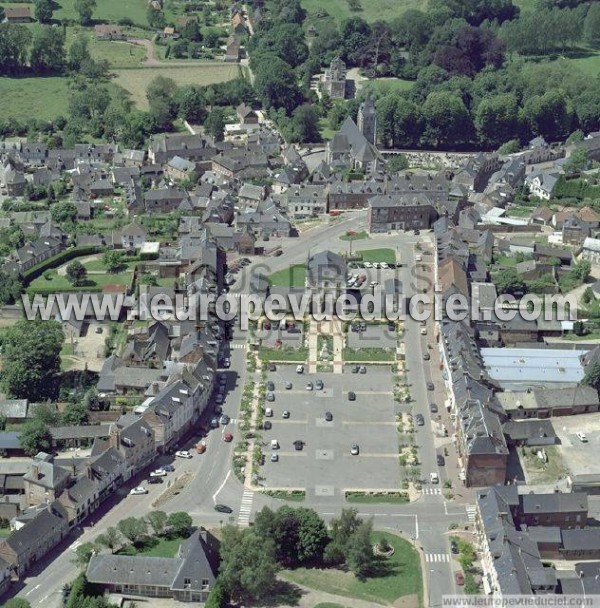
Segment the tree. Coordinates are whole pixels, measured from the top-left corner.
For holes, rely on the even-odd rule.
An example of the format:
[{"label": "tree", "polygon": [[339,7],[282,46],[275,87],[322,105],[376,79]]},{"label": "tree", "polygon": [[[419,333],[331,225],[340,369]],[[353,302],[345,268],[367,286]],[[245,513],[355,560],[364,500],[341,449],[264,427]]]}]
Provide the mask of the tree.
[{"label": "tree", "polygon": [[570,272],[579,280],[583,282],[589,277],[591,270],[591,263],[587,260],[581,260],[572,268]]},{"label": "tree", "polygon": [[224,111],[220,108],[213,108],[209,113],[204,123],[204,128],[207,134],[211,136],[216,142],[223,141],[225,128]]},{"label": "tree", "polygon": [[22,598],[12,598],[8,600],[4,603],[4,608],[31,608],[31,604],[26,600]]},{"label": "tree", "polygon": [[274,542],[269,538],[261,538],[250,529],[241,529],[231,526],[226,526],[222,529],[221,562],[219,570],[219,577],[224,589],[235,602],[259,602],[272,596],[272,590],[276,582],[276,575],[278,568],[276,563]]},{"label": "tree", "polygon": [[78,35],[69,47],[68,58],[68,68],[74,71],[79,71],[86,61],[90,60],[91,57],[88,46],[88,38],[83,35]]},{"label": "tree", "polygon": [[193,523],[190,515],[185,512],[175,512],[168,515],[167,523],[173,534],[178,537],[184,537],[188,536]]},{"label": "tree", "polygon": [[53,13],[54,7],[52,0],[35,0],[34,5],[34,14],[36,19],[41,23],[47,23],[51,21]]},{"label": "tree", "polygon": [[527,100],[522,111],[523,118],[535,135],[542,135],[547,141],[551,142],[565,139],[572,132],[573,112],[572,104],[563,90],[551,90],[542,95],[534,95]]},{"label": "tree", "polygon": [[16,302],[20,295],[22,290],[22,285],[17,275],[7,273],[3,271],[0,271],[0,305],[8,304],[12,304]]},{"label": "tree", "polygon": [[319,115],[317,109],[313,106],[306,104],[295,109],[293,113],[293,127],[298,139],[299,143],[318,143],[322,140],[319,130]]},{"label": "tree", "polygon": [[149,6],[146,15],[148,23],[151,28],[159,30],[165,28],[166,22],[163,12],[154,8],[153,6]]},{"label": "tree", "polygon": [[146,95],[150,109],[150,114],[155,123],[157,128],[169,131],[172,127],[172,121],[177,114],[177,106],[175,102],[174,95],[177,88],[175,83],[172,79],[161,76],[157,76],[149,84],[146,91]]},{"label": "tree", "polygon": [[51,452],[52,446],[52,436],[48,427],[43,421],[35,419],[23,424],[19,439],[22,448],[27,456],[33,456],[41,451],[46,452]]},{"label": "tree", "polygon": [[64,335],[60,323],[53,321],[44,321],[38,320],[30,321],[24,320],[18,322],[6,331],[3,341],[3,366],[1,384],[4,391],[14,398],[25,398],[35,402],[54,397],[56,393],[55,375],[60,371],[60,353],[64,340]]},{"label": "tree", "polygon": [[470,116],[461,98],[454,94],[444,91],[435,91],[429,94],[423,106],[422,112],[426,124],[426,128],[423,137],[430,144],[443,146],[464,143],[470,140],[473,131]]},{"label": "tree", "polygon": [[78,13],[79,19],[78,18],[80,24],[85,26],[91,24],[93,12],[96,7],[96,0],[75,0],[74,5],[75,11]]},{"label": "tree", "polygon": [[294,71],[290,65],[272,53],[254,55],[251,61],[253,71],[255,75],[254,86],[258,96],[265,108],[284,109],[288,115],[300,104],[301,96]]},{"label": "tree", "polygon": [[409,166],[408,160],[405,154],[395,154],[387,163],[387,168],[389,172],[396,172],[404,170],[408,168]]},{"label": "tree", "polygon": [[147,520],[156,535],[159,536],[163,534],[168,519],[167,514],[163,511],[156,510],[149,513],[146,517]]},{"label": "tree", "polygon": [[304,508],[297,508],[296,513],[299,523],[298,533],[297,556],[300,563],[318,563],[322,562],[324,550],[329,538],[326,526],[324,522],[317,512],[312,509]]},{"label": "tree", "polygon": [[590,159],[587,150],[580,148],[573,151],[569,157],[563,165],[564,169],[567,174],[578,174],[590,167]]},{"label": "tree", "polygon": [[372,530],[372,520],[368,520],[361,523],[349,538],[346,544],[345,553],[346,564],[358,579],[363,579],[372,571],[375,557],[372,548],[371,536]]},{"label": "tree", "polygon": [[117,525],[118,531],[127,539],[134,544],[140,537],[146,533],[147,529],[146,523],[144,519],[132,517],[130,517],[120,521]]},{"label": "tree", "polygon": [[87,411],[96,411],[102,409],[104,404],[100,398],[96,387],[92,387],[88,389],[84,395],[82,402]]},{"label": "tree", "polygon": [[29,53],[29,49],[33,36],[30,30],[26,27],[22,25],[5,23],[0,23],[0,74],[5,75],[15,75],[23,72],[28,65]]},{"label": "tree", "polygon": [[83,284],[87,277],[87,270],[83,264],[80,261],[76,260],[67,265],[66,270],[66,275],[68,279],[74,286],[78,286]]},{"label": "tree", "polygon": [[112,526],[107,528],[105,532],[97,537],[96,542],[106,547],[111,550],[111,553],[114,553],[115,548],[121,544],[121,537],[118,529]]},{"label": "tree", "polygon": [[227,595],[225,590],[219,578],[217,578],[216,582],[210,592],[205,604],[205,608],[225,608],[228,606]]},{"label": "tree", "polygon": [[589,8],[584,23],[583,36],[585,41],[590,45],[594,47],[600,46],[600,4],[596,3],[592,3]]},{"label": "tree", "polygon": [[325,562],[334,565],[343,563],[346,558],[346,552],[347,544],[350,538],[362,523],[362,519],[358,517],[358,511],[353,508],[349,509],[343,509],[339,518],[334,518],[331,522],[331,541],[325,549],[324,556]]},{"label": "tree", "polygon": [[185,40],[198,43],[202,41],[202,35],[196,19],[194,19],[187,22],[181,31],[181,37]]},{"label": "tree", "polygon": [[594,362],[588,367],[582,380],[582,384],[591,386],[597,390],[600,390],[600,362]]},{"label": "tree", "polygon": [[54,204],[51,208],[51,214],[52,220],[58,223],[74,222],[77,215],[77,208],[73,203],[66,201]]},{"label": "tree", "polygon": [[202,90],[198,86],[191,85],[179,87],[175,95],[175,102],[177,106],[179,118],[196,123],[203,123],[207,115],[206,108],[206,103],[204,99]]},{"label": "tree", "polygon": [[518,275],[515,269],[508,269],[499,272],[494,280],[498,294],[510,294],[519,297],[523,295],[527,290],[526,285]]},{"label": "tree", "polygon": [[74,557],[72,561],[75,565],[83,569],[86,568],[92,556],[97,550],[97,548],[95,544],[91,542],[87,542],[82,544],[76,548]]},{"label": "tree", "polygon": [[121,254],[116,251],[106,251],[102,257],[102,263],[106,268],[109,273],[116,273],[120,270],[123,265]]},{"label": "tree", "polygon": [[62,416],[62,423],[66,426],[79,426],[87,422],[88,416],[88,411],[83,403],[71,403],[66,406]]},{"label": "tree", "polygon": [[516,96],[510,93],[484,98],[476,109],[474,121],[479,139],[486,147],[494,149],[514,138],[517,133],[518,127],[518,105]]},{"label": "tree", "polygon": [[40,74],[44,74],[60,72],[64,69],[65,63],[65,34],[61,28],[55,28],[48,26],[42,26],[35,30],[30,56],[30,66],[33,71]]}]

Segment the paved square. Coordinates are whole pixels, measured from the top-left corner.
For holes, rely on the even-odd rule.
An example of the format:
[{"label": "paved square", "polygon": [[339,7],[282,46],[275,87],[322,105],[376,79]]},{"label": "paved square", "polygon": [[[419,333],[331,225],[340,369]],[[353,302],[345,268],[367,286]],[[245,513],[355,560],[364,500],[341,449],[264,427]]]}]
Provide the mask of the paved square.
[{"label": "paved square", "polygon": [[[273,409],[272,429],[264,432],[263,437],[266,460],[261,472],[265,487],[284,488],[303,488],[318,496],[331,496],[350,489],[398,489],[400,481],[398,442],[395,419],[396,409],[392,393],[393,376],[388,366],[369,366],[367,374],[337,373],[296,374],[295,365],[285,366],[280,365],[275,372],[268,372],[267,380],[273,381],[275,386],[275,400],[266,404]],[[277,439],[280,445],[279,462],[271,462],[269,456],[271,439]],[[306,390],[307,382],[315,384],[317,379],[324,382],[324,391]],[[353,444],[359,445],[360,454],[354,457],[350,451]],[[297,439],[305,442],[301,451],[295,450],[294,443]],[[356,401],[348,401],[348,391],[356,392]],[[334,420],[325,420],[325,413],[330,412]],[[286,420],[282,416],[284,409],[291,414]],[[286,391],[285,384],[292,381],[292,389]]]}]

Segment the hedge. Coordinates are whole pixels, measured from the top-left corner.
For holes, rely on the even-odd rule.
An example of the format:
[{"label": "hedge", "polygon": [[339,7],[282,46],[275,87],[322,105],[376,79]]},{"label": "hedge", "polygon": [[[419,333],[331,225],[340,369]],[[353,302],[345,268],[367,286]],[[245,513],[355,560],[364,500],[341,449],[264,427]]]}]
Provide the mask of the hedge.
[{"label": "hedge", "polygon": [[65,263],[75,258],[99,253],[105,250],[105,248],[94,246],[81,246],[67,249],[52,257],[47,259],[22,273],[24,286],[26,286],[41,275],[47,270],[52,269]]},{"label": "hedge", "polygon": [[79,293],[83,292],[88,293],[98,293],[102,292],[102,286],[97,286],[85,287],[77,286],[63,287],[59,289],[49,286],[44,286],[30,287],[26,289],[27,295],[32,296],[36,295],[47,296],[52,294],[71,293]]}]

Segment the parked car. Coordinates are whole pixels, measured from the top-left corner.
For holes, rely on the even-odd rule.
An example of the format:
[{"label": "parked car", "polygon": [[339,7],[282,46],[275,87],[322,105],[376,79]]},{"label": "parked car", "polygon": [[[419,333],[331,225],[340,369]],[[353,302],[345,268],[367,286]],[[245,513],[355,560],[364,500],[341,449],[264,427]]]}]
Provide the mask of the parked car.
[{"label": "parked car", "polygon": [[355,392],[351,391],[349,391],[348,394],[348,400],[350,401],[354,401],[356,400],[356,396]]},{"label": "parked car", "polygon": [[267,391],[271,391],[271,392],[275,390],[275,386],[273,381],[268,381],[266,385],[266,387]]},{"label": "parked car", "polygon": [[174,472],[175,470],[174,466],[169,464],[167,464],[160,467],[168,473]]},{"label": "parked car", "polygon": [[415,417],[415,422],[417,426],[424,426],[425,420],[424,422],[424,418],[421,414],[417,414]]},{"label": "parked car", "polygon": [[160,477],[150,477],[145,481],[149,484],[156,484],[163,483],[163,479]]},{"label": "parked car", "polygon": [[223,414],[220,419],[220,424],[226,426],[224,425],[228,425],[230,421],[230,417],[228,415],[224,414]]},{"label": "parked car", "polygon": [[455,573],[455,578],[456,584],[460,586],[464,585],[465,581],[464,575],[462,571],[458,571],[456,572]]},{"label": "parked car", "polygon": [[215,417],[213,419],[212,417],[210,424],[211,428],[218,428],[219,424],[219,419]]},{"label": "parked car", "polygon": [[168,475],[166,474],[168,473],[164,470],[160,468],[155,470],[150,473],[150,477],[160,477]]},{"label": "parked car", "polygon": [[222,405],[224,402],[224,395],[222,394],[218,394],[216,398],[216,402],[218,405]]},{"label": "parked car", "polygon": [[230,358],[225,358],[223,362],[223,367],[225,368],[229,368],[231,364]]},{"label": "parked car", "polygon": [[358,455],[359,453],[359,448],[358,444],[353,444],[351,448],[351,455]]},{"label": "parked car", "polygon": [[273,452],[270,457],[271,462],[278,462],[279,458],[279,456],[277,453]]},{"label": "parked car", "polygon": [[233,511],[229,506],[221,504],[216,504],[214,507],[215,510],[222,513],[226,513],[229,514],[233,512]]},{"label": "parked car", "polygon": [[327,421],[331,421],[333,420],[333,416],[331,412],[330,411],[326,411],[328,412],[325,412],[325,420]]},{"label": "parked car", "polygon": [[274,393],[272,392],[267,392],[266,396],[266,400],[270,402],[274,402],[275,398]]},{"label": "parked car", "polygon": [[315,389],[318,390],[323,390],[324,386],[324,384],[321,380],[317,380],[315,383]]},{"label": "parked car", "polygon": [[359,373],[359,366],[357,365],[353,365],[351,369],[352,373]]},{"label": "parked car", "polygon": [[423,360],[427,361],[430,360],[430,354],[428,352],[424,352],[426,353],[423,353]]},{"label": "parked car", "polygon": [[587,443],[588,441],[587,436],[582,432],[577,432],[576,435],[581,442],[583,443]]},{"label": "parked car", "polygon": [[313,390],[313,384],[312,382],[308,382],[306,385],[306,390],[311,391]]},{"label": "parked car", "polygon": [[450,544],[451,552],[451,553],[456,554],[460,553],[459,552],[459,550],[457,542],[455,540],[451,540]]},{"label": "parked car", "polygon": [[367,369],[366,366],[362,365],[360,365],[359,368],[359,373],[361,374],[365,374],[367,373]]},{"label": "parked car", "polygon": [[196,444],[195,448],[197,452],[197,453],[202,454],[206,452],[206,442],[204,441],[202,441],[197,444]]},{"label": "parked car", "polygon": [[433,382],[427,382],[427,390],[430,391],[434,391],[435,388]]},{"label": "parked car", "polygon": [[272,427],[272,423],[269,421],[264,421],[263,424],[263,429],[266,430],[270,430]]},{"label": "parked car", "polygon": [[223,410],[223,409],[222,405],[216,405],[213,410],[213,411],[215,414],[220,416],[222,414]]},{"label": "parked car", "polygon": [[304,443],[302,440],[295,440],[293,443],[294,447],[296,451],[300,451],[303,449]]},{"label": "parked car", "polygon": [[436,458],[437,465],[440,466],[445,466],[445,459],[443,455],[439,454],[438,454]]},{"label": "parked car", "polygon": [[233,434],[229,432],[226,432],[223,436],[223,441],[230,443],[233,439]]},{"label": "parked car", "polygon": [[301,374],[304,372],[304,368],[303,365],[297,365],[296,369],[296,373]]},{"label": "parked car", "polygon": [[438,413],[438,406],[434,403],[430,403],[429,406],[430,412],[433,413]]},{"label": "parked car", "polygon": [[290,390],[294,387],[293,386],[292,382],[288,381],[285,384],[285,388],[286,390]]},{"label": "parked car", "polygon": [[269,366],[269,371],[272,371],[270,372],[276,371],[276,365],[274,363],[270,363]]},{"label": "parked car", "polygon": [[147,488],[145,488],[140,486],[132,489],[129,493],[131,495],[140,495],[147,494],[148,492]]},{"label": "parked car", "polygon": [[282,417],[285,419],[291,418],[290,417],[290,412],[286,410],[285,409],[282,413]]},{"label": "parked car", "polygon": [[192,458],[192,453],[187,450],[179,450],[181,451],[177,451],[175,454],[176,457],[188,459]]},{"label": "parked car", "polygon": [[431,472],[430,475],[430,483],[434,484],[438,484],[439,482],[439,476],[437,472]]}]

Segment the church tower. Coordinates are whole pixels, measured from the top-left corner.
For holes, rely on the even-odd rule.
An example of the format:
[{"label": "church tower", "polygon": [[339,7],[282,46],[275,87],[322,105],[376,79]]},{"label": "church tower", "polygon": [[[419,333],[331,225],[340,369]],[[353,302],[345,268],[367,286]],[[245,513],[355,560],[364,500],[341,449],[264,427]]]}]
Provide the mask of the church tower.
[{"label": "church tower", "polygon": [[371,144],[376,145],[377,118],[375,105],[371,99],[366,99],[359,107],[357,119],[357,125],[360,131]]}]

